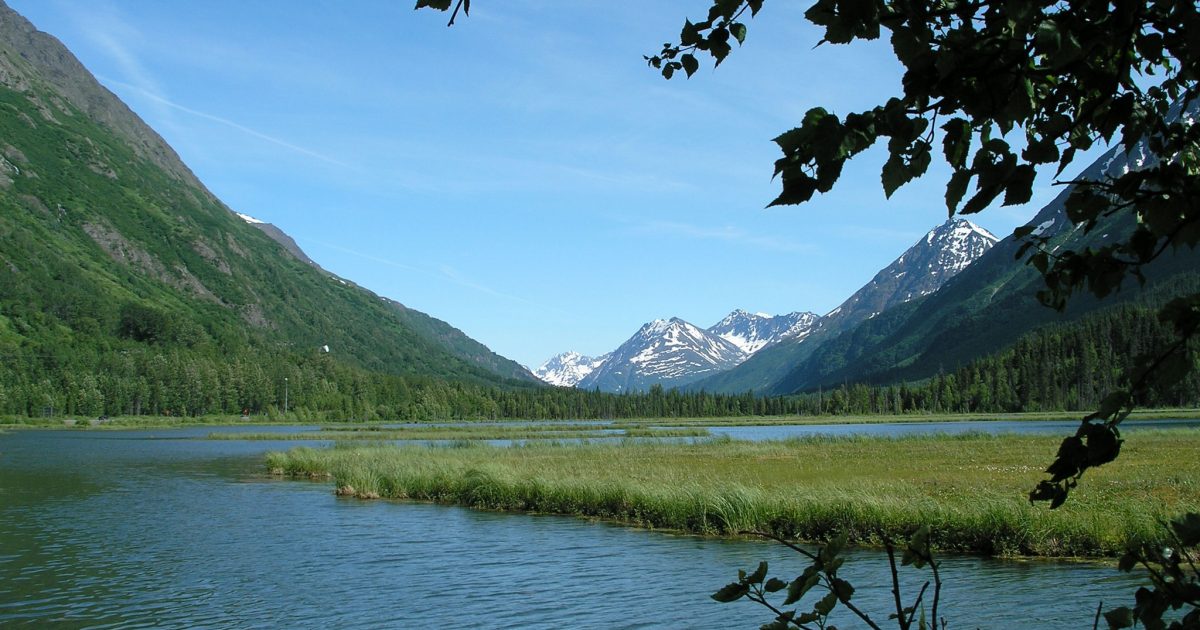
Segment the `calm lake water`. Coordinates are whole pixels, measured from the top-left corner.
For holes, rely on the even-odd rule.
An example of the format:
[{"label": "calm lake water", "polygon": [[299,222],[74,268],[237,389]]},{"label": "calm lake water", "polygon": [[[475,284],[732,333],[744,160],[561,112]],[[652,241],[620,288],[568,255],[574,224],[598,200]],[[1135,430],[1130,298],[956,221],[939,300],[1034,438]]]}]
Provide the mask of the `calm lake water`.
[{"label": "calm lake water", "polygon": [[[751,628],[770,620],[768,611],[750,603],[718,604],[707,596],[761,559],[771,560],[774,575],[793,578],[801,564],[776,544],[705,539],[638,530],[571,518],[490,513],[445,506],[336,498],[329,483],[273,480],[264,474],[262,452],[293,447],[296,443],[187,440],[215,430],[206,428],[122,432],[16,431],[0,435],[0,627],[322,627]],[[1003,561],[946,556],[943,611],[953,627],[1089,628],[1098,601],[1127,604],[1138,581],[1106,564]],[[885,620],[890,600],[886,559],[880,551],[856,551],[842,573],[859,587],[854,600]],[[914,594],[928,574],[921,571],[907,583]]]}]

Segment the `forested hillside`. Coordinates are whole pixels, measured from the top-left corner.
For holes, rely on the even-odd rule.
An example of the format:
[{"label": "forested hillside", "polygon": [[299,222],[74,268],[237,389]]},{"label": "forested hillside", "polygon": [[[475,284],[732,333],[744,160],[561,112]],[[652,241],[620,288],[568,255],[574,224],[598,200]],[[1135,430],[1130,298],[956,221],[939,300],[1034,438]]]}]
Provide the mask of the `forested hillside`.
[{"label": "forested hillside", "polygon": [[[254,374],[282,375],[329,348],[323,359],[339,369],[438,378],[499,387],[530,386],[534,379],[516,364],[496,356],[452,327],[346,282],[300,260],[271,238],[242,221],[202,186],[161,139],[103,87],[57,42],[5,7],[0,7],[0,358],[0,413],[33,413],[49,407],[125,412],[151,410],[191,413],[263,408],[283,382],[266,384]],[[212,377],[237,365],[246,376],[240,383]],[[120,375],[122,383],[101,384]]]},{"label": "forested hillside", "polygon": [[[972,361],[956,369],[943,371],[923,381],[887,385],[845,384],[815,390],[797,397],[804,400],[804,412],[837,414],[1059,411],[1094,409],[1108,392],[1128,385],[1126,380],[1137,356],[1173,339],[1173,330],[1156,319],[1157,307],[1143,302],[1123,304],[1099,311],[1071,323],[1051,325],[1025,335],[1004,350]],[[1194,369],[1184,382],[1167,390],[1153,389],[1136,402],[1144,407],[1194,407],[1200,405],[1200,369]],[[1187,283],[1194,287],[1200,286],[1200,277],[1191,276]]]}]

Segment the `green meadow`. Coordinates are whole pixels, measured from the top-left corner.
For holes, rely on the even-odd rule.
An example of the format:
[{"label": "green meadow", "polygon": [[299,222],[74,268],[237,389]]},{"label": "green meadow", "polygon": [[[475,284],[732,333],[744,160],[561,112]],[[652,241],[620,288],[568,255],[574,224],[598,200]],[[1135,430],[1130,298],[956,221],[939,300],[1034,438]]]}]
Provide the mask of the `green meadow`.
[{"label": "green meadow", "polygon": [[887,539],[902,539],[923,524],[931,525],[937,549],[1001,556],[1111,556],[1121,553],[1128,544],[1159,540],[1161,519],[1200,509],[1200,430],[1181,430],[1141,431],[1128,435],[1119,461],[1089,473],[1064,507],[1052,511],[1025,498],[1055,454],[1061,436],[967,434],[906,437],[817,437],[765,442],[748,442],[720,439],[678,442],[530,443],[513,447],[495,447],[463,441],[445,447],[345,444],[325,449],[301,448],[267,454],[268,467],[274,474],[310,478],[333,477],[338,494],[456,504],[482,509],[572,515],[643,527],[706,535],[733,536],[759,531],[799,540],[820,541],[842,532],[859,544],[875,545]]}]

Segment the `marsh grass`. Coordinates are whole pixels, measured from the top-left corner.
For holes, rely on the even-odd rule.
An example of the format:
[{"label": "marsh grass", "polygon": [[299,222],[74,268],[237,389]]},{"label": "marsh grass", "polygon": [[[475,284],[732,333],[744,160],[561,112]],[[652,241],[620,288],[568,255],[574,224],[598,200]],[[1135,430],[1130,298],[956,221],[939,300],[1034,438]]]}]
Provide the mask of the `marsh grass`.
[{"label": "marsh grass", "polygon": [[475,444],[468,447],[368,446],[321,449],[302,448],[268,454],[268,466],[275,473],[301,477],[330,474],[346,494],[458,504],[485,509],[562,514],[611,520],[637,526],[725,536],[752,529],[796,539],[819,541],[841,531],[858,543],[877,544],[886,539],[903,539],[923,523],[932,526],[939,549],[994,555],[1102,556],[1119,554],[1129,542],[1157,540],[1159,519],[1200,508],[1199,430],[1144,431],[1127,440],[1119,461],[1090,473],[1065,506],[1056,511],[1028,504],[1027,493],[1042,477],[1041,468],[1051,460],[1061,438],[1052,436],[986,435],[879,437],[806,437],[782,441],[750,443],[720,438],[689,443],[635,442],[571,444],[530,443],[508,449]]}]

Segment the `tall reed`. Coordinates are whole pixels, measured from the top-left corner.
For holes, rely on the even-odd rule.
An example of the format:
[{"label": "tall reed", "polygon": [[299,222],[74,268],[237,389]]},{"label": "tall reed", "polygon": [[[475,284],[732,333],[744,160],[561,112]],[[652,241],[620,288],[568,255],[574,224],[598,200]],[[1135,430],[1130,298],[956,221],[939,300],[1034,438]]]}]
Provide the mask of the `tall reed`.
[{"label": "tall reed", "polygon": [[1130,543],[1157,540],[1159,520],[1185,510],[1200,510],[1199,430],[1145,431],[1129,438],[1120,460],[1086,478],[1066,506],[1052,512],[1025,499],[1056,449],[1058,437],[979,435],[901,437],[812,437],[757,443],[718,439],[689,443],[528,444],[514,448],[475,446],[469,448],[375,447],[321,449],[300,448],[268,455],[268,464],[275,473],[299,476],[331,474],[344,494],[459,504],[483,509],[575,515],[612,520],[637,526],[713,535],[733,535],[750,529],[803,540],[825,540],[839,531],[864,544],[904,538],[924,523],[933,527],[938,548],[992,555],[1089,556],[1117,555]]}]

